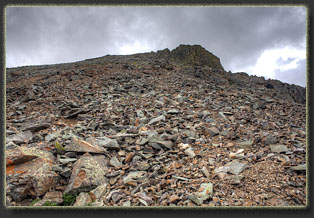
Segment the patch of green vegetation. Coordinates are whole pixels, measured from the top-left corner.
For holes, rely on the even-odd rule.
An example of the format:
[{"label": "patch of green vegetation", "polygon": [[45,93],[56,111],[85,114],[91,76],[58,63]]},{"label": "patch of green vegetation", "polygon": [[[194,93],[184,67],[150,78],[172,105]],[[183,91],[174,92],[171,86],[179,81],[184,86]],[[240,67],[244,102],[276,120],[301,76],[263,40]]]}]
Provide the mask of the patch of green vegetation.
[{"label": "patch of green vegetation", "polygon": [[62,152],[64,149],[64,147],[57,141],[56,140],[55,147],[57,150],[57,151]]},{"label": "patch of green vegetation", "polygon": [[46,201],[48,202],[46,202],[41,206],[56,206],[58,205],[54,202]]},{"label": "patch of green vegetation", "polygon": [[32,206],[36,203],[40,201],[40,200],[41,199],[37,198],[35,199],[31,202],[30,206]]},{"label": "patch of green vegetation", "polygon": [[92,206],[92,203],[89,203],[84,206]]},{"label": "patch of green vegetation", "polygon": [[66,206],[71,206],[75,203],[77,195],[78,194],[69,194],[67,193],[63,195],[63,205]]}]

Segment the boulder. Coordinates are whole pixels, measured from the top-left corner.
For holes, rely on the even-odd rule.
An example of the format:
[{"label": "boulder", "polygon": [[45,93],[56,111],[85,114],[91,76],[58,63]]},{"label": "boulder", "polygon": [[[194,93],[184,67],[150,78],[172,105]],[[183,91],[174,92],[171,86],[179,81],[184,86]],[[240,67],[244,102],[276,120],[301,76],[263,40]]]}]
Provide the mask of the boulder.
[{"label": "boulder", "polygon": [[73,194],[77,194],[81,192],[87,192],[106,182],[105,173],[106,175],[106,166],[108,161],[102,156],[91,156],[90,154],[86,153],[74,164],[71,177],[67,186],[64,192],[65,193]]}]

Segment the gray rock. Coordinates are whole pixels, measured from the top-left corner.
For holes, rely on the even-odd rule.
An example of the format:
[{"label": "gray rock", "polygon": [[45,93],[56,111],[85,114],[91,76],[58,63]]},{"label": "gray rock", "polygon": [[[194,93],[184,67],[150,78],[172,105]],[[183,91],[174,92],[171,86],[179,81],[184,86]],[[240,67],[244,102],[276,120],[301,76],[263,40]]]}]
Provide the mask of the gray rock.
[{"label": "gray rock", "polygon": [[151,120],[148,124],[149,125],[153,125],[161,121],[165,121],[165,116],[163,115],[160,116]]},{"label": "gray rock", "polygon": [[63,169],[58,165],[53,165],[51,169],[56,172],[62,172]]},{"label": "gray rock", "polygon": [[146,161],[142,161],[137,164],[138,165],[137,169],[141,171],[145,171],[149,169],[150,168],[150,164]]},{"label": "gray rock", "polygon": [[277,153],[288,152],[289,150],[286,145],[270,145],[271,151]]},{"label": "gray rock", "polygon": [[167,111],[167,114],[178,114],[181,112],[179,110],[175,109],[171,109]]},{"label": "gray rock", "polygon": [[237,185],[241,183],[241,181],[243,178],[243,176],[235,175],[232,175],[228,176],[229,183],[233,185]]},{"label": "gray rock", "polygon": [[71,158],[75,158],[76,157],[76,153],[74,152],[66,152],[64,155],[67,157]]},{"label": "gray rock", "polygon": [[210,183],[202,183],[200,187],[200,188],[204,190],[200,192],[198,192],[197,191],[196,196],[203,201],[207,200],[208,199],[212,198],[213,194],[213,184],[209,182]]},{"label": "gray rock", "polygon": [[4,149],[14,149],[18,147],[18,145],[17,145],[11,141],[7,143],[6,144],[6,148]]},{"label": "gray rock", "polygon": [[210,177],[210,175],[208,171],[204,166],[201,170],[204,175],[208,178]]},{"label": "gray rock", "polygon": [[52,126],[48,123],[38,123],[40,124],[31,125],[23,129],[23,131],[28,131],[28,130],[32,132],[34,135],[34,133],[44,129],[50,128],[48,127]]},{"label": "gray rock", "polygon": [[219,112],[219,116],[221,116],[224,120],[229,121],[227,117],[225,116],[223,112]]},{"label": "gray rock", "polygon": [[111,196],[111,198],[115,204],[116,203],[120,201],[120,200],[126,196],[124,192],[120,191],[116,192],[114,192]]},{"label": "gray rock", "polygon": [[125,184],[129,182],[134,182],[141,181],[145,180],[147,176],[147,172],[145,171],[133,171],[135,172],[131,172],[127,175],[123,177],[123,181]]},{"label": "gray rock", "polygon": [[59,162],[64,165],[65,165],[72,162],[76,162],[78,160],[75,158],[66,158],[64,159],[59,159]]},{"label": "gray rock", "polygon": [[92,202],[91,206],[94,207],[103,207],[104,206],[104,202],[101,200],[102,201],[98,201]]},{"label": "gray rock", "polygon": [[195,195],[193,194],[194,195],[190,195],[189,198],[192,202],[199,206],[203,203],[203,200]]},{"label": "gray rock", "polygon": [[64,168],[60,174],[62,176],[66,178],[70,177],[72,173],[72,170],[69,168],[65,168],[65,170]]},{"label": "gray rock", "polygon": [[294,166],[289,169],[291,169],[295,171],[306,171],[306,164],[304,164],[300,165]]},{"label": "gray rock", "polygon": [[107,138],[109,137],[97,137],[96,139],[96,143],[100,146],[106,148],[114,150],[120,150],[120,147],[117,141],[118,140]]},{"label": "gray rock", "polygon": [[27,143],[29,141],[33,138],[33,136],[32,132],[28,130],[29,131],[22,132],[18,134],[11,135],[7,137],[6,138],[6,144],[9,144],[7,143],[12,142],[18,145],[23,143]]},{"label": "gray rock", "polygon": [[122,206],[128,207],[131,206],[131,202],[129,201],[125,201],[127,202],[124,202]]},{"label": "gray rock", "polygon": [[190,149],[187,149],[183,152],[191,158],[195,157],[196,155],[192,149],[193,148],[188,148]]},{"label": "gray rock", "polygon": [[45,141],[49,142],[57,138],[59,134],[55,133],[51,133],[53,134],[47,134],[49,135],[45,136]]},{"label": "gray rock", "polygon": [[266,135],[265,142],[264,140],[265,145],[274,144],[277,142],[277,138],[270,134],[267,136]]},{"label": "gray rock", "polygon": [[199,113],[199,117],[202,119],[206,119],[211,113],[210,112],[205,110],[206,111],[203,111]]},{"label": "gray rock", "polygon": [[253,140],[245,140],[247,141],[239,142],[236,144],[241,148],[245,149],[246,147],[248,149],[252,147],[253,143]]},{"label": "gray rock", "polygon": [[172,141],[158,141],[157,143],[161,145],[163,148],[172,149],[173,144]]},{"label": "gray rock", "polygon": [[185,134],[186,134],[188,138],[190,138],[195,139],[197,136],[196,132],[191,130],[186,130],[182,133]]},{"label": "gray rock", "polygon": [[136,110],[137,116],[137,117],[141,118],[145,118],[145,114],[140,110]]},{"label": "gray rock", "polygon": [[109,162],[110,165],[116,168],[118,168],[122,167],[122,163],[120,162],[116,156],[115,156],[111,158]]},{"label": "gray rock", "polygon": [[229,131],[228,130],[224,130],[220,132],[221,135],[226,136],[228,135]]},{"label": "gray rock", "polygon": [[249,166],[245,163],[241,163],[236,160],[231,162],[225,165],[228,167],[229,167],[229,168],[228,172],[233,173],[231,174],[237,175],[247,168]]},{"label": "gray rock", "polygon": [[219,134],[220,132],[216,127],[212,127],[208,129],[208,133],[209,133],[211,137],[212,135],[212,137]]},{"label": "gray rock", "polygon": [[149,204],[144,200],[139,198],[138,200],[141,202],[139,203],[141,203],[145,206],[149,206]]}]

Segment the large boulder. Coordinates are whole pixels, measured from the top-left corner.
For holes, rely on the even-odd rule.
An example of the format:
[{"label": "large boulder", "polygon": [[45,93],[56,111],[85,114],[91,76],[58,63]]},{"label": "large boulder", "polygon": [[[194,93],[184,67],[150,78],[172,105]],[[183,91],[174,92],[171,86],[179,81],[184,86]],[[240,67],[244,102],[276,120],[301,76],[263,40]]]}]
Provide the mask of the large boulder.
[{"label": "large boulder", "polygon": [[86,153],[74,164],[71,177],[69,183],[66,188],[64,192],[65,193],[73,194],[77,194],[81,192],[88,192],[100,185],[104,184],[106,181],[105,177],[108,161],[105,157],[101,155],[97,156],[92,156],[88,153]]},{"label": "large boulder", "polygon": [[38,197],[43,195],[47,192],[52,188],[56,186],[58,181],[59,177],[53,170],[52,172],[52,167],[55,163],[55,158],[51,153],[47,151],[43,151],[35,148],[31,148],[15,146],[11,146],[6,149],[6,187],[7,195],[10,195],[14,201],[20,201],[30,196],[34,197]]}]

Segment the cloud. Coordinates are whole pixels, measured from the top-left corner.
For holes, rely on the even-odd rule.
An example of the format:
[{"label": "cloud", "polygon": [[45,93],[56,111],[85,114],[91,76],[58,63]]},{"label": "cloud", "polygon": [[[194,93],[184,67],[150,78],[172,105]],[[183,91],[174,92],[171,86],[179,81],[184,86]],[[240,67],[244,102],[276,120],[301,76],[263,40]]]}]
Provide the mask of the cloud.
[{"label": "cloud", "polygon": [[46,64],[76,61],[108,54],[126,54],[142,52],[155,51],[166,48],[173,49],[180,44],[199,44],[220,58],[225,69],[234,72],[245,70],[250,74],[256,73],[261,74],[265,73],[259,71],[261,63],[265,63],[265,53],[289,48],[302,52],[301,57],[292,54],[287,58],[294,58],[290,65],[278,62],[280,58],[285,61],[285,57],[276,55],[275,60],[269,59],[268,76],[277,76],[279,71],[292,71],[299,72],[302,67],[305,51],[306,15],[305,7],[111,7],[104,7],[9,7],[6,11],[6,62],[8,67],[23,65]]}]

